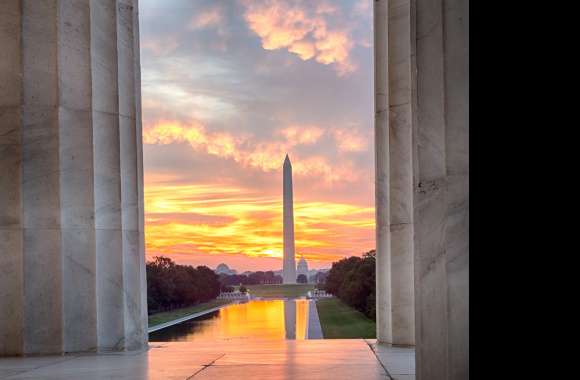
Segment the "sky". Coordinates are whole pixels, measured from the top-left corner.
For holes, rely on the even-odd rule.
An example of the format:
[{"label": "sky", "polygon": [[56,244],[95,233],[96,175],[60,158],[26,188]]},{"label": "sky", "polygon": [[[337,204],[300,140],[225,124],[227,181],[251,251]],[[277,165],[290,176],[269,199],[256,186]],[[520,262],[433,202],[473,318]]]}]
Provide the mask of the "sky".
[{"label": "sky", "polygon": [[296,257],[304,256],[311,268],[329,268],[334,261],[374,249],[374,182],[372,112],[372,25],[370,0],[283,0],[140,0],[140,21],[145,205],[146,259],[161,255],[183,264],[215,266],[222,262],[238,270],[279,270],[282,266],[282,167],[285,155],[289,154],[293,170]]}]

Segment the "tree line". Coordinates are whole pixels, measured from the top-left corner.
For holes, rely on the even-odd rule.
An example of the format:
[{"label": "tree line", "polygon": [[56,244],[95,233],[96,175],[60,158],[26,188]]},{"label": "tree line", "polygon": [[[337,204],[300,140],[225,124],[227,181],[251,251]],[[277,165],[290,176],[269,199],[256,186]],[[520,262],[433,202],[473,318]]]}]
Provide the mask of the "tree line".
[{"label": "tree line", "polygon": [[236,274],[229,275],[227,274],[219,274],[219,280],[222,285],[222,291],[229,291],[231,286],[244,285],[276,284],[281,284],[283,279],[280,275],[275,275],[273,271],[256,271],[258,272],[253,272],[248,275],[240,274],[242,275]]},{"label": "tree line", "polygon": [[213,270],[205,266],[199,266],[195,267],[186,265],[180,265],[173,262],[170,258],[162,257],[155,257],[154,260],[146,263],[148,310],[149,314],[156,312],[168,310],[176,308],[192,306],[196,304],[214,299],[220,294],[220,282],[218,277]]},{"label": "tree line", "polygon": [[376,250],[365,252],[362,257],[355,256],[343,259],[337,262],[333,263],[332,267],[328,273],[324,287],[327,292],[334,295],[350,306],[360,311],[373,320],[376,320],[376,307],[375,303],[376,295],[375,275],[376,259]]}]

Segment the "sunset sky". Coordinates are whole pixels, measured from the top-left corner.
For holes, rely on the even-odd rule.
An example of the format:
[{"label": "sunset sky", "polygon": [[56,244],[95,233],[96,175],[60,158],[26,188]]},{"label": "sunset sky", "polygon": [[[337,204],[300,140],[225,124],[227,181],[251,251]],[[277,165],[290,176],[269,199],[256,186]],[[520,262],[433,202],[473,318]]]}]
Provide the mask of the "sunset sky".
[{"label": "sunset sky", "polygon": [[140,16],[147,259],[162,254],[184,264],[216,266],[222,262],[239,271],[282,269],[282,166],[285,154],[289,154],[293,167],[296,248],[298,257],[303,254],[313,268],[330,267],[332,262],[346,256],[357,255],[374,248],[374,208],[372,122],[372,33],[370,0],[329,1],[201,0],[140,0]]}]

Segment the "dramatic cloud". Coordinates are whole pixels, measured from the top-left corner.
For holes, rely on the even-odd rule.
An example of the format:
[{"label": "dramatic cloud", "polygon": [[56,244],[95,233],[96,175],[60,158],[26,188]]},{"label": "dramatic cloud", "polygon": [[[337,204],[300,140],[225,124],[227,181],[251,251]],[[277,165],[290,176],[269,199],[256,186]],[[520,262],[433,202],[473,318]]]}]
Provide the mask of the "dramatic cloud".
[{"label": "dramatic cloud", "polygon": [[374,180],[372,142],[373,101],[372,86],[372,25],[369,0],[249,0],[227,1],[203,0],[141,0],[139,4],[141,44],[146,256],[166,255],[181,263],[214,267],[223,262],[238,270],[280,269],[282,265],[282,163],[287,152],[293,164],[296,247],[313,268],[327,267],[342,257],[360,254],[374,248]]},{"label": "dramatic cloud", "polygon": [[[268,172],[279,170],[286,154],[292,151],[295,146],[313,144],[323,135],[323,129],[316,127],[302,127],[294,126],[281,130],[280,135],[284,138],[278,141],[258,142],[250,137],[235,136],[224,132],[209,132],[202,124],[194,123],[186,126],[174,121],[175,122],[162,122],[144,130],[143,135],[144,144],[159,144],[163,145],[186,142],[195,150],[226,159],[232,159],[243,167],[257,169]],[[298,175],[322,177],[328,184],[337,181],[352,182],[359,178],[349,163],[341,165],[337,164],[331,165],[325,157],[315,156],[306,157],[294,157],[293,172]],[[351,149],[357,146],[344,140],[339,147],[344,146]]]},{"label": "dramatic cloud", "polygon": [[280,131],[282,135],[286,138],[289,143],[294,145],[303,144],[312,144],[317,142],[324,132],[323,129],[315,126],[309,127],[291,126]]},{"label": "dramatic cloud", "polygon": [[[268,197],[249,189],[237,188],[224,189],[222,185],[174,185],[151,181],[145,184],[145,206],[147,210],[147,225],[146,234],[147,248],[149,255],[198,252],[209,254],[242,254],[252,257],[282,257],[282,206],[279,197]],[[362,241],[372,245],[374,226],[374,209],[338,203],[322,202],[300,202],[295,207],[296,250],[308,259],[326,262],[336,260],[349,253],[353,244],[358,244]]]},{"label": "dramatic cloud", "polygon": [[343,152],[360,152],[365,151],[368,147],[368,139],[355,129],[354,130],[342,129],[336,129],[331,133],[333,133],[338,149]]},{"label": "dramatic cloud", "polygon": [[329,3],[321,2],[260,0],[243,0],[242,3],[245,7],[244,17],[250,29],[261,38],[262,47],[267,50],[286,49],[290,52],[295,54],[303,60],[313,59],[318,62],[327,65],[334,64],[339,75],[345,75],[357,69],[350,57],[350,52],[354,44],[349,30],[344,27],[330,27],[326,17],[333,17],[338,9]]}]

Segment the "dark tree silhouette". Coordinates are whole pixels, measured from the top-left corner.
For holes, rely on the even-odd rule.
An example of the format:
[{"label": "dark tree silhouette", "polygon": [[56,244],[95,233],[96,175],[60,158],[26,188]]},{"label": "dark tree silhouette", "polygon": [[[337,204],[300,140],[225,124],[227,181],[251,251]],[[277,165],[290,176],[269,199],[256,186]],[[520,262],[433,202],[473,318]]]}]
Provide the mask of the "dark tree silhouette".
[{"label": "dark tree silhouette", "polygon": [[282,277],[278,275],[274,275],[272,271],[263,272],[259,270],[258,272],[254,272],[247,275],[241,275],[233,274],[235,275],[219,274],[219,280],[222,285],[230,286],[245,285],[272,284],[278,284],[282,283]]},{"label": "dark tree silhouette", "polygon": [[364,313],[371,319],[375,320],[375,284],[376,252],[373,250],[363,254],[362,257],[355,256],[343,259],[333,264],[331,269],[326,276],[325,290],[339,298],[347,304]]},{"label": "dark tree silhouette", "polygon": [[301,275],[298,275],[297,279],[297,283],[301,283],[303,284],[307,283],[307,277],[303,274],[299,274]]},{"label": "dark tree silhouette", "polygon": [[195,267],[175,264],[170,258],[162,257],[155,257],[153,261],[147,263],[146,268],[147,275],[148,309],[149,313],[181,307],[190,306],[216,298],[219,294],[220,290],[220,283],[217,275],[209,268],[205,266]]}]

